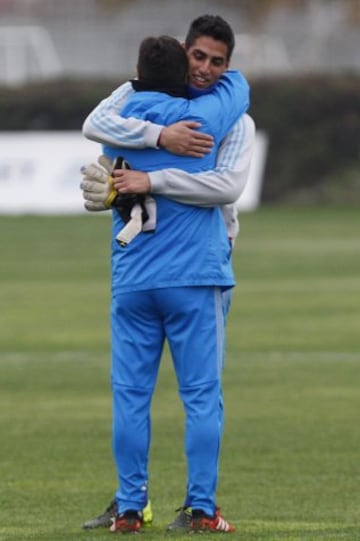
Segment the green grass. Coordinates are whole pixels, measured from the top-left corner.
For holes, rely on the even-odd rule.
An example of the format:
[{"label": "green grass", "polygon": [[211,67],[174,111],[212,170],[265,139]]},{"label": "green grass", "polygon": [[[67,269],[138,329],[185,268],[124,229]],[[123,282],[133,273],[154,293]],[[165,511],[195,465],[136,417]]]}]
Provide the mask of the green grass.
[{"label": "green grass", "polygon": [[[226,517],[238,527],[233,539],[277,541],[360,540],[360,272],[360,225],[358,208],[299,209],[265,208],[241,217],[242,230],[233,255],[237,281],[228,328],[226,369],[224,375],[226,420],[218,499]],[[115,477],[111,451],[111,403],[109,383],[109,218],[93,216],[0,218],[0,541],[101,541],[112,536],[105,530],[85,532],[80,526],[84,521],[103,510],[113,496]],[[165,524],[175,516],[174,509],[182,503],[185,481],[185,465],[182,447],[183,412],[177,394],[171,362],[166,352],[153,405],[153,440],[151,456],[151,495],[155,517],[154,525],[142,535],[148,541],[175,537],[164,533]],[[214,534],[200,538],[214,540]]]}]

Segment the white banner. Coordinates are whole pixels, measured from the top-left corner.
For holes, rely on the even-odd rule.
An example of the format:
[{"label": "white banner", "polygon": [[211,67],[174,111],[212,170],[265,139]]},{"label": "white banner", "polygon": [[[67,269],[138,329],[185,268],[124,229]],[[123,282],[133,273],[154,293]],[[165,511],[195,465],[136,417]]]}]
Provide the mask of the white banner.
[{"label": "white banner", "polygon": [[85,139],[79,131],[69,132],[37,132],[0,132],[0,212],[10,214],[37,213],[53,214],[85,212],[79,184],[80,180],[80,167],[96,159],[99,152],[99,145]]},{"label": "white banner", "polygon": [[[84,138],[79,131],[54,132],[0,132],[0,214],[47,214],[84,213],[83,198],[79,187],[81,166],[96,160],[101,151],[100,145]],[[255,152],[247,185],[238,202],[238,210],[254,210],[259,204],[261,191],[263,172],[266,156],[267,139],[264,134],[258,133],[256,143]]]},{"label": "white banner", "polygon": [[263,132],[257,130],[254,151],[250,167],[249,176],[244,190],[236,203],[237,211],[248,211],[255,210],[260,204],[264,173],[266,162],[268,143],[268,136]]}]

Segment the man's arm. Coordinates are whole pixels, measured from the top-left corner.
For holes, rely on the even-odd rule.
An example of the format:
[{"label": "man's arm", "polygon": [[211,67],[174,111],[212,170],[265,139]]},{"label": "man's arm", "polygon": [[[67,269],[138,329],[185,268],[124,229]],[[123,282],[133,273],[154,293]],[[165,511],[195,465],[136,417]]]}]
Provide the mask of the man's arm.
[{"label": "man's arm", "polygon": [[175,154],[202,158],[213,146],[213,138],[194,129],[202,127],[198,122],[190,121],[181,121],[166,127],[161,125],[131,117],[127,118],[121,117],[119,113],[133,92],[131,82],[126,82],[115,90],[111,95],[100,102],[85,120],[82,131],[84,136],[93,141],[117,147],[136,148],[157,148],[161,147]]},{"label": "man's arm", "polygon": [[207,207],[230,204],[236,201],[243,191],[247,180],[255,139],[255,123],[249,115],[243,115],[223,141],[219,149],[217,157],[216,168],[213,170],[192,174],[179,169],[167,169],[146,173],[134,171],[115,170],[114,175],[114,187],[121,193],[142,193],[149,192],[163,195],[182,203]]},{"label": "man's arm", "polygon": [[162,126],[133,118],[124,118],[118,115],[120,111],[127,101],[133,92],[132,86],[130,82],[126,82],[115,90],[111,95],[100,102],[88,116],[83,125],[83,135],[87,138],[96,142],[117,147],[137,148],[156,147],[158,141]]},{"label": "man's arm", "polygon": [[249,115],[243,115],[224,139],[219,149],[215,169],[197,174],[190,174],[180,170],[173,169],[151,172],[149,176],[152,193],[161,193],[180,202],[201,206],[207,206],[222,205],[235,202],[241,194],[246,184],[255,140],[255,123]]}]

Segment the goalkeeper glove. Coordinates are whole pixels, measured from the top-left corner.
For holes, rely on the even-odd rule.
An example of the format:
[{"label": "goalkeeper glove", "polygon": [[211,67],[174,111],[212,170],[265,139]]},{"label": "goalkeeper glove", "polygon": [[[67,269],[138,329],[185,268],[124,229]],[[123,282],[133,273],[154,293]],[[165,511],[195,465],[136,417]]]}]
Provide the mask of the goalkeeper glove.
[{"label": "goalkeeper glove", "polygon": [[142,212],[141,216],[143,224],[147,221],[149,217],[145,205],[145,195],[139,194],[118,194],[113,203],[112,206],[117,209],[118,212],[125,224],[132,218],[132,211],[135,205],[138,204],[141,206]]},{"label": "goalkeeper glove", "polygon": [[102,154],[98,159],[98,164],[91,164],[87,167],[83,167],[81,171],[83,178],[80,184],[80,187],[83,192],[83,196],[85,200],[85,208],[89,211],[102,211],[111,208],[113,202],[118,195],[117,191],[113,188],[113,177],[111,176],[113,169],[113,162]]},{"label": "goalkeeper glove", "polygon": [[[117,193],[111,204],[112,207],[116,208],[120,216],[125,223],[127,223],[133,218],[132,213],[133,208],[136,204],[140,204],[142,210],[141,217],[143,224],[149,218],[148,214],[146,209],[144,205],[145,199],[145,195],[141,194],[119,194]],[[114,164],[113,169],[130,169],[128,162],[121,157],[118,157]]]}]

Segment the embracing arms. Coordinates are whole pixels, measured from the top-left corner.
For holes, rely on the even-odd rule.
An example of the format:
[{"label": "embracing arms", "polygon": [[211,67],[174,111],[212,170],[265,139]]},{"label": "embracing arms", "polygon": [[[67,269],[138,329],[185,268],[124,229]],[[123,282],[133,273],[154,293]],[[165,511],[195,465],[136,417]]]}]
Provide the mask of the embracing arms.
[{"label": "embracing arms", "polygon": [[[247,115],[243,115],[223,141],[219,149],[215,170],[194,174],[187,173],[178,169],[164,169],[147,174],[136,171],[120,172],[118,187],[122,193],[138,193],[151,192],[165,195],[180,202],[203,206],[210,206],[227,204],[235,201],[241,193],[245,185],[255,138],[255,128],[252,119]],[[88,139],[115,146],[126,146],[134,148],[156,147],[159,140],[166,149],[177,154],[200,157],[212,147],[211,137],[191,129],[190,125],[194,123],[184,121],[165,127],[135,118],[121,118],[119,112],[133,91],[130,83],[125,83],[104,100],[92,111],[84,122],[83,133]]]},{"label": "embracing arms", "polygon": [[82,131],[85,137],[96,142],[116,147],[139,148],[157,148],[162,147],[175,154],[191,156],[200,158],[213,147],[213,140],[211,136],[194,130],[200,128],[200,124],[192,121],[181,121],[169,126],[165,126],[131,117],[126,119],[118,114],[133,92],[131,82],[126,82],[115,90],[111,95],[100,102],[85,120]]},{"label": "embracing arms", "polygon": [[219,149],[215,169],[194,174],[178,169],[167,169],[146,173],[136,171],[114,170],[114,186],[121,193],[143,193],[150,192],[164,195],[179,202],[199,206],[214,206],[230,204],[236,201],[243,191],[247,180],[255,139],[255,124],[249,115],[243,115],[223,141]]}]

